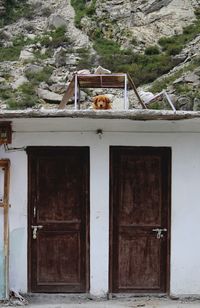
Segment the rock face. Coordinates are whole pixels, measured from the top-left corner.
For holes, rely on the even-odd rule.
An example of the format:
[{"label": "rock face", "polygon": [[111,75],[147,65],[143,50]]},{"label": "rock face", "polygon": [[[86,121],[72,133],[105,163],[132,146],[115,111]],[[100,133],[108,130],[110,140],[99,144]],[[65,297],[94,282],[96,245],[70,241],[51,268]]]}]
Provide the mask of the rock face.
[{"label": "rock face", "polygon": [[42,89],[38,89],[38,94],[39,98],[43,99],[45,101],[52,103],[60,103],[62,99],[62,95],[60,95],[50,91]]},{"label": "rock face", "polygon": [[59,15],[53,14],[49,17],[48,22],[48,27],[51,28],[56,28],[56,29],[60,27],[65,27],[65,28],[67,27],[67,23],[65,19],[61,16]]},{"label": "rock face", "polygon": [[168,36],[181,33],[184,26],[188,25],[191,21],[195,19],[194,9],[199,6],[199,1],[195,0],[191,1],[187,0],[150,0],[146,1],[140,0],[112,0],[108,1],[96,0],[96,6],[97,22],[91,21],[88,19],[82,22],[83,27],[87,33],[91,32],[98,26],[107,37],[111,39],[115,39],[126,47],[130,45],[134,40],[138,44],[143,44],[146,46],[153,44],[162,36]]}]

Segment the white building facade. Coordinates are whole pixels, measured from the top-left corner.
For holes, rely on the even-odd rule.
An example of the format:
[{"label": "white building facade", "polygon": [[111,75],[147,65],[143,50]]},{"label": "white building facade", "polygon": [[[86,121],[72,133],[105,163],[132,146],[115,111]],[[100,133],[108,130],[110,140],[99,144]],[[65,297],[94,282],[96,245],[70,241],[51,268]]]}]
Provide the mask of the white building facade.
[{"label": "white building facade", "polygon": [[[28,155],[25,149],[29,147],[43,149],[44,147],[65,148],[83,148],[87,149],[89,165],[89,187],[88,232],[86,237],[88,242],[87,250],[86,281],[86,288],[84,292],[96,296],[105,296],[109,293],[114,293],[117,288],[119,293],[129,292],[136,293],[142,292],[149,293],[165,293],[171,296],[200,296],[200,247],[199,243],[200,225],[199,221],[200,211],[200,121],[197,115],[188,120],[186,115],[181,114],[179,120],[170,112],[163,114],[157,113],[157,118],[153,119],[146,110],[145,120],[138,114],[130,119],[130,114],[122,118],[112,115],[112,111],[108,112],[97,112],[95,117],[93,111],[80,117],[46,115],[28,118],[22,115],[14,115],[10,112],[7,119],[2,117],[2,121],[8,120],[12,122],[13,135],[12,142],[8,151],[1,145],[0,152],[0,159],[9,159],[11,164],[10,169],[10,191],[9,198],[11,206],[9,213],[10,228],[9,277],[9,287],[23,293],[31,292],[35,290],[30,281],[31,269],[30,260],[32,251],[30,245],[33,233],[29,216],[29,186]],[[115,245],[115,240],[112,236],[111,201],[110,193],[112,183],[110,169],[111,151],[117,149],[136,149],[141,148],[146,152],[149,148],[158,149],[165,149],[170,152],[170,174],[168,174],[168,205],[168,236],[166,255],[164,289],[154,286],[160,283],[152,280],[152,285],[138,287],[133,275],[127,278],[127,286],[124,280],[122,270],[126,271],[126,263],[122,267],[119,263],[119,271],[113,274],[111,265],[113,258],[110,247]],[[129,249],[127,253],[130,260],[135,252],[131,250],[132,245],[137,248],[137,243],[131,239],[128,246],[119,244],[114,252],[119,251],[118,262],[127,263],[126,258],[122,256],[123,247]],[[154,266],[147,257],[148,268],[143,271],[144,278],[148,275],[147,271],[154,271]],[[151,232],[151,240],[149,245],[154,245],[155,240],[160,241],[158,232]],[[0,209],[0,226],[3,231],[3,209]],[[113,287],[113,275],[118,277],[118,286]],[[61,283],[63,286],[65,277],[60,274]],[[129,264],[129,270],[134,271],[134,265]],[[3,246],[0,247],[1,259],[3,255]],[[72,272],[71,277],[73,285],[75,279]],[[37,290],[42,290],[42,282]],[[3,236],[1,231],[1,243],[3,243]],[[53,283],[49,273],[50,284]],[[163,279],[159,272],[159,279]],[[140,190],[145,192],[145,187]],[[43,230],[37,230],[38,234]],[[142,251],[147,248],[143,246]],[[149,167],[151,171],[154,167]],[[55,292],[59,292],[59,287]],[[157,187],[155,182],[153,186]],[[162,184],[160,190],[163,190]],[[50,292],[54,292],[52,288]]]}]

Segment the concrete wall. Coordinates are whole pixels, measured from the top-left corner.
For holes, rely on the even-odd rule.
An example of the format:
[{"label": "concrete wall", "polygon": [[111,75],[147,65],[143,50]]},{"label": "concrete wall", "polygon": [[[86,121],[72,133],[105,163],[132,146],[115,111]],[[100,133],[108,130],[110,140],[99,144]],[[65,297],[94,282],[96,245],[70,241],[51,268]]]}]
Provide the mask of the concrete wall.
[{"label": "concrete wall", "polygon": [[[90,163],[91,173],[90,192],[91,196],[90,211],[90,275],[91,295],[104,295],[108,290],[109,234],[109,146],[168,146],[172,148],[172,182],[171,245],[170,295],[200,295],[200,247],[199,243],[200,225],[199,219],[200,213],[200,133],[194,132],[185,133],[181,132],[164,132],[160,133],[150,132],[104,132],[101,140],[94,131],[82,132],[26,132],[20,131],[13,134],[13,146],[24,146],[33,145],[42,146],[46,145],[63,146],[90,146]],[[27,292],[27,154],[23,151],[17,151],[6,153],[1,147],[0,158],[11,158],[11,185],[10,202],[12,206],[10,212],[10,286],[22,292]]]}]

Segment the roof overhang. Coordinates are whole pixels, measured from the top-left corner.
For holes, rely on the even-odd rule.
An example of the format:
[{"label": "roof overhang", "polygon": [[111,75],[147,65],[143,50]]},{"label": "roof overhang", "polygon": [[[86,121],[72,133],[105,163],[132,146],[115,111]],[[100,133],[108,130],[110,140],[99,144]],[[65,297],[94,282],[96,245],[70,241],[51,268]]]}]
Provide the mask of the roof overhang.
[{"label": "roof overhang", "polygon": [[117,111],[115,110],[71,110],[61,109],[63,110],[57,109],[42,109],[36,110],[29,109],[25,110],[0,110],[0,120],[3,120],[19,118],[69,118],[100,119],[106,119],[108,120],[113,119],[117,119],[139,121],[164,120],[174,121],[181,120],[200,118],[200,112],[190,111],[178,111],[174,112],[174,111],[141,109],[127,110],[126,111],[122,110]]}]

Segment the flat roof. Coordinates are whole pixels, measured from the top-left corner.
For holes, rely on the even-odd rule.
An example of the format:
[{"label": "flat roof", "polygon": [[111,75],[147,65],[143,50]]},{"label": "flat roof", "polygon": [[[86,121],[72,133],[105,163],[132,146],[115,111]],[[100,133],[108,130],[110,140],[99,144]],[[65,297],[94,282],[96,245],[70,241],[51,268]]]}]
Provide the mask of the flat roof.
[{"label": "flat roof", "polygon": [[140,121],[161,120],[182,120],[187,119],[200,118],[200,112],[192,111],[178,111],[174,112],[174,111],[142,109],[124,110],[79,110],[53,109],[41,109],[35,110],[37,109],[15,110],[0,110],[0,120],[4,120],[18,118],[74,118],[97,119],[123,119]]}]

